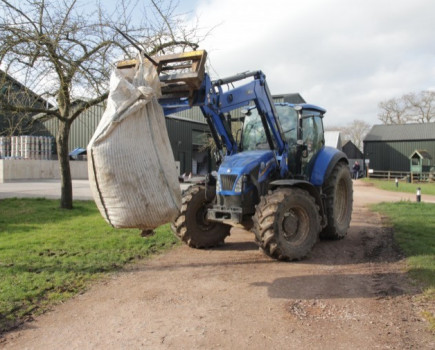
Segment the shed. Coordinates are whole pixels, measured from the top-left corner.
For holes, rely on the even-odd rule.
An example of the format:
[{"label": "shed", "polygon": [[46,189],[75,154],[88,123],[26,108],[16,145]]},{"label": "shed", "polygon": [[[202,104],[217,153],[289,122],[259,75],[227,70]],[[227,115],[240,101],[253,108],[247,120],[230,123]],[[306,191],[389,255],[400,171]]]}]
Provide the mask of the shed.
[{"label": "shed", "polygon": [[349,141],[345,141],[342,147],[342,151],[346,154],[349,159],[353,159],[360,160],[362,161],[363,157],[363,153],[360,150],[352,141],[348,140]]},{"label": "shed", "polygon": [[425,150],[416,150],[409,156],[410,162],[410,171],[413,173],[417,173],[421,174],[423,172],[428,172],[430,171],[432,156]]},{"label": "shed", "polygon": [[348,140],[349,141],[345,141],[343,145],[342,150],[346,155],[348,157],[350,170],[352,170],[353,165],[357,162],[359,163],[362,171],[365,172],[365,167],[363,154],[360,150],[352,141]]},{"label": "shed", "polygon": [[426,150],[430,155],[435,155],[435,123],[417,123],[413,124],[374,125],[364,140],[364,158],[370,160],[370,168],[376,171],[388,171],[409,172],[410,162],[409,156],[413,154],[415,150]]}]

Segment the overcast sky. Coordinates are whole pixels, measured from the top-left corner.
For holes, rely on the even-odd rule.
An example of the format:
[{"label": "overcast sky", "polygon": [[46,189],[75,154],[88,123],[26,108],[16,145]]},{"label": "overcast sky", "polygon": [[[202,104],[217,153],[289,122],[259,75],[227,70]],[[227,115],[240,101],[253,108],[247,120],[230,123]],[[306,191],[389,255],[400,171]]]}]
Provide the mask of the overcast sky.
[{"label": "overcast sky", "polygon": [[191,11],[187,18],[199,17],[201,26],[206,30],[218,25],[201,45],[209,54],[210,74],[214,77],[223,77],[248,70],[262,69],[266,74],[269,86],[273,94],[299,92],[307,102],[325,107],[328,111],[324,121],[326,126],[345,125],[356,119],[364,120],[371,124],[378,124],[378,102],[407,93],[435,89],[435,0],[351,0],[306,0],[302,1],[284,0],[180,0],[180,11]]}]

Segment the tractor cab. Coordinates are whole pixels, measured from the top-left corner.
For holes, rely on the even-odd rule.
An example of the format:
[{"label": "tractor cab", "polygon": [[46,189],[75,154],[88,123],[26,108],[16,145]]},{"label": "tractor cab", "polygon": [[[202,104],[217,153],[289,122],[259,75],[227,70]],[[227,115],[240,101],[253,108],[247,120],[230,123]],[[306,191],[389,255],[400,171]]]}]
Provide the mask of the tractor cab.
[{"label": "tractor cab", "polygon": [[[284,138],[288,148],[287,149],[290,177],[308,176],[309,172],[309,166],[314,160],[313,156],[324,146],[324,141],[323,116],[326,111],[318,106],[304,104],[276,103],[275,107]],[[243,111],[245,115],[242,131],[240,145],[241,151],[266,150],[270,149],[266,135],[266,131],[268,124],[264,125],[260,116],[256,108],[252,107]]]}]

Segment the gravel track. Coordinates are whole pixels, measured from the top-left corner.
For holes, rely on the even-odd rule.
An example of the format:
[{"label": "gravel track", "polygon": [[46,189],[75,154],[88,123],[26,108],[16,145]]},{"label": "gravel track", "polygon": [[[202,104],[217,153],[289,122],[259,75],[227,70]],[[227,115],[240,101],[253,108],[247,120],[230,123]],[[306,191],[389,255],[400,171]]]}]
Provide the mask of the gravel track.
[{"label": "gravel track", "polygon": [[140,262],[105,280],[95,284],[87,291],[0,338],[0,347],[6,349],[338,349],[435,349],[435,339],[427,330],[428,325],[421,316],[421,309],[433,307],[419,302],[420,291],[412,284],[404,273],[405,264],[402,256],[394,246],[391,229],[382,226],[382,218],[365,207],[368,203],[405,199],[416,200],[413,194],[384,192],[356,180],[354,184],[354,210],[350,232],[342,241],[319,241],[308,258],[299,262],[279,262],[267,257],[258,250],[252,233],[235,228],[223,247],[210,250],[197,250],[182,246],[150,260]]}]

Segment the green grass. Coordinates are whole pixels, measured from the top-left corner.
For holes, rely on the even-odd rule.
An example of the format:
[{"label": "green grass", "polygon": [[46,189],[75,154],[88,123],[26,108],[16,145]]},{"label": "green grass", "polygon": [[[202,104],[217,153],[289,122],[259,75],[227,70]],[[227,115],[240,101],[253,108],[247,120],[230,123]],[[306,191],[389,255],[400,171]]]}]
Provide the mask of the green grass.
[{"label": "green grass", "polygon": [[[427,203],[403,202],[398,202],[394,203],[383,203],[375,205],[371,208],[384,214],[389,218],[394,229],[395,240],[407,257],[407,261],[408,271],[412,278],[416,279],[424,287],[424,298],[432,303],[435,302],[435,205]],[[435,332],[435,320],[434,315],[426,311],[424,315],[431,325],[431,330]]]},{"label": "green grass", "polygon": [[389,191],[400,192],[416,193],[418,187],[422,188],[421,189],[421,193],[422,197],[426,194],[427,195],[435,195],[435,183],[414,183],[400,182],[397,188],[394,180],[386,181],[388,180],[383,180],[367,178],[364,178],[363,181],[374,184],[378,188]]},{"label": "green grass", "polygon": [[145,257],[173,246],[177,241],[170,230],[169,225],[165,225],[157,229],[155,235],[147,238],[141,237],[139,230],[117,230],[112,228],[104,221],[94,203],[89,201],[75,201],[73,210],[59,209],[58,201],[39,199],[5,199],[0,202],[0,333],[18,324],[31,315],[41,313],[54,304],[68,298],[85,289],[90,281],[120,269],[127,263]]}]

